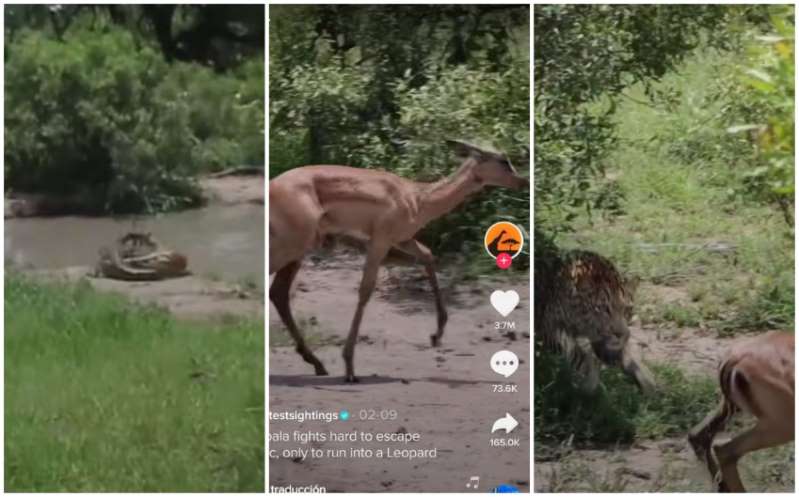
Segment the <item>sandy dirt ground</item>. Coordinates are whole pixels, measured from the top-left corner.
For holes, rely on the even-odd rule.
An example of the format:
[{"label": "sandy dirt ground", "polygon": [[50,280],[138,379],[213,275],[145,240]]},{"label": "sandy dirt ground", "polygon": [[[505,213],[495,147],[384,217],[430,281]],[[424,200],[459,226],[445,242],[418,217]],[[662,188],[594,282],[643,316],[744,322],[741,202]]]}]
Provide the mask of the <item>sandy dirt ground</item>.
[{"label": "sandy dirt ground", "polygon": [[[341,347],[355,308],[362,256],[338,253],[335,257],[308,260],[299,274],[293,296],[295,314],[308,335],[314,336],[316,352],[332,376],[317,378],[286,340],[287,334],[274,311],[270,316],[270,336],[273,344],[269,354],[270,388],[269,393],[271,413],[304,410],[335,412],[346,409],[353,414],[349,421],[305,421],[270,420],[270,433],[295,431],[419,433],[422,439],[412,444],[311,442],[310,447],[323,450],[359,446],[375,449],[386,446],[438,450],[435,458],[418,459],[356,458],[282,458],[282,449],[308,447],[298,442],[272,442],[278,457],[270,460],[270,485],[322,485],[329,491],[457,492],[476,491],[465,486],[471,476],[480,476],[478,491],[484,492],[504,482],[529,492],[529,443],[530,433],[529,390],[529,284],[525,281],[473,282],[454,286],[443,272],[440,285],[446,290],[450,318],[441,348],[431,348],[429,337],[436,323],[432,294],[420,268],[404,266],[382,267],[377,289],[366,311],[355,355],[355,371],[362,381],[357,384],[344,384]],[[506,319],[515,321],[516,332],[510,336],[493,328],[501,316],[489,305],[489,296],[494,289],[516,290],[522,298],[519,307]],[[508,412],[520,423],[508,437],[518,438],[522,445],[511,448],[489,447],[491,424]],[[502,349],[513,350],[522,362],[517,372],[506,380],[488,368],[491,355]],[[397,410],[397,419],[358,420],[361,410]],[[491,392],[493,383],[518,383],[518,393]]]},{"label": "sandy dirt ground", "polygon": [[[697,461],[685,438],[665,438],[656,440],[645,440],[628,447],[593,449],[573,449],[555,461],[538,458],[534,467],[536,492],[712,492],[712,485],[705,466]],[[739,465],[742,478],[750,491],[792,493],[794,488],[794,474],[785,472],[784,462],[794,451],[794,443],[785,446],[744,456]],[[717,441],[731,439],[732,433],[719,433]]]},{"label": "sandy dirt ground", "polygon": [[265,180],[263,175],[245,174],[217,176],[204,177],[199,180],[201,187],[204,191],[204,195],[211,203],[232,204],[251,203],[263,205],[264,203]]},{"label": "sandy dirt ground", "polygon": [[647,362],[677,364],[688,375],[695,375],[711,376],[715,375],[718,362],[722,354],[732,343],[733,339],[720,338],[713,331],[690,328],[674,329],[667,330],[655,327],[643,327],[633,325],[631,329],[632,336],[631,340],[638,350],[638,354]]},{"label": "sandy dirt ground", "polygon": [[[534,486],[536,492],[578,492],[582,491],[627,492],[712,492],[711,482],[704,465],[698,462],[686,439],[682,437],[640,441],[630,446],[582,449],[563,447],[551,451],[552,456],[543,456],[550,451],[539,451],[534,466]],[[688,375],[702,375],[715,377],[719,356],[732,343],[732,339],[719,338],[713,331],[687,328],[667,330],[661,328],[632,326],[632,340],[637,346],[639,354],[648,362],[677,364]],[[784,462],[794,452],[794,444],[745,456],[739,465],[745,484],[749,483],[753,490],[772,492],[793,492],[794,474],[784,474]],[[734,433],[728,432],[718,434],[717,441],[729,440]]]}]

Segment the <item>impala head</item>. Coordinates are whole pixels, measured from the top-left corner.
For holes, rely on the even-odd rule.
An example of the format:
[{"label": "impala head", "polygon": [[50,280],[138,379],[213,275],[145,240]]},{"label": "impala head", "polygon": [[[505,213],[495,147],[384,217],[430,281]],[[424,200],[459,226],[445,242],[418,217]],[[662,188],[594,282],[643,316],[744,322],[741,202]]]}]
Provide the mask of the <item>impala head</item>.
[{"label": "impala head", "polygon": [[482,149],[472,145],[458,141],[448,140],[447,142],[454,150],[457,156],[463,159],[464,163],[471,161],[472,173],[477,181],[483,186],[487,185],[504,187],[519,190],[529,186],[529,181],[519,175],[505,154]]}]

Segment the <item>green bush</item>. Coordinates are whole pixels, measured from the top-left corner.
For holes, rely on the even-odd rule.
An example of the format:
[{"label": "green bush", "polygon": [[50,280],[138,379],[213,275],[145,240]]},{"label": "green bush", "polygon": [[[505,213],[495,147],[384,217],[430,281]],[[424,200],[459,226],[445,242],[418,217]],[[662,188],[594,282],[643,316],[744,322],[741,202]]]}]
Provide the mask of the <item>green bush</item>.
[{"label": "green bush", "polygon": [[756,37],[749,48],[748,66],[745,70],[744,83],[749,91],[745,93],[744,105],[750,110],[749,115],[752,120],[731,128],[730,131],[755,130],[755,151],[753,163],[745,177],[745,189],[762,200],[777,204],[782,211],[787,223],[792,227],[794,222],[794,195],[795,191],[794,152],[795,69],[794,62],[794,10],[792,6],[776,7],[771,17],[771,29],[769,34]]},{"label": "green bush", "polygon": [[[397,174],[419,180],[435,181],[452,173],[456,167],[452,151],[444,145],[447,138],[490,137],[493,142],[477,144],[490,148],[494,146],[507,153],[522,175],[530,174],[524,147],[529,143],[529,64],[525,57],[501,72],[491,71],[486,67],[455,66],[441,71],[439,75],[429,75],[427,84],[412,89],[405,81],[398,82],[395,91],[400,110],[395,126],[387,130],[389,138],[383,141],[376,139],[375,135],[363,136],[359,146],[352,147],[348,153],[351,163],[383,168],[388,163]],[[504,219],[526,227],[529,223],[529,191],[515,192],[500,188],[491,188],[444,218],[434,221],[424,232],[423,239],[437,250],[456,251],[482,250],[482,235],[490,224]],[[400,144],[398,151],[392,144]]]},{"label": "green bush", "polygon": [[195,152],[196,168],[203,170],[217,170],[236,165],[264,165],[264,66],[262,58],[255,58],[247,61],[231,74],[220,74],[210,69],[193,64],[179,63],[174,64],[159,90],[169,97],[181,95],[191,103],[189,110],[189,125],[196,142]]},{"label": "green bush", "polygon": [[189,105],[187,99],[177,95],[167,101],[165,93],[156,90],[169,69],[159,53],[147,47],[137,47],[132,36],[120,29],[105,32],[77,31],[66,44],[31,31],[19,36],[9,53],[6,65],[6,102],[5,157],[8,186],[15,189],[63,194],[79,193],[90,198],[95,207],[113,210],[140,210],[147,207],[158,209],[169,207],[175,203],[190,203],[197,200],[196,190],[184,179],[192,165],[194,143],[189,126]]},{"label": "green bush", "polygon": [[[653,137],[653,142],[661,144],[677,159],[707,171],[709,181],[730,187],[730,196],[744,200],[769,203],[779,207],[789,225],[793,224],[794,166],[794,99],[793,25],[789,18],[793,12],[791,7],[775,6],[771,9],[770,24],[744,25],[746,31],[739,44],[733,51],[715,51],[704,47],[695,54],[707,65],[700,70],[713,76],[704,81],[704,90],[687,105],[663,105],[663,131]],[[680,101],[680,91],[673,88],[673,102]]]},{"label": "green bush", "polygon": [[[272,80],[270,93],[270,177],[274,177],[285,170],[313,162],[319,162],[321,157],[335,157],[348,154],[347,150],[358,143],[358,139],[347,135],[344,130],[352,131],[358,128],[360,111],[366,103],[366,91],[370,81],[368,74],[361,74],[355,67],[345,64],[337,58],[333,58],[328,65],[317,66],[299,65],[288,70],[287,78]],[[310,134],[317,134],[317,142],[332,141],[336,144],[323,150],[310,150]],[[330,135],[340,135],[333,139]],[[339,142],[342,138],[348,141]]]},{"label": "green bush", "polygon": [[193,178],[202,171],[263,163],[263,61],[258,56],[227,73],[218,73],[197,64],[183,63],[167,64],[161,52],[124,29],[110,25],[101,30],[77,26],[61,42],[43,31],[18,31],[7,48],[5,89],[6,93],[5,166],[7,189],[80,197],[88,210],[96,212],[153,212],[195,205],[202,199]]}]

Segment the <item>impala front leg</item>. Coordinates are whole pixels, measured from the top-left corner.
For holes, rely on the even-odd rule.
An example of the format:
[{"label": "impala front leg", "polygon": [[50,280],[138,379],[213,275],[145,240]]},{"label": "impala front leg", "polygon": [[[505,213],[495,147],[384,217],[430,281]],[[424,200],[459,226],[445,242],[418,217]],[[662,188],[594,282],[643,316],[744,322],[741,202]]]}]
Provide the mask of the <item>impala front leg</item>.
[{"label": "impala front leg", "polygon": [[344,348],[343,353],[346,369],[346,373],[345,382],[352,383],[358,381],[354,374],[354,366],[353,361],[355,344],[356,344],[364,309],[370,298],[375,285],[380,264],[387,254],[389,247],[372,242],[368,250],[366,261],[359,290],[359,298],[356,310]]},{"label": "impala front leg", "polygon": [[432,346],[436,347],[440,344],[448,318],[439,287],[435,270],[434,258],[430,250],[426,246],[415,240],[409,240],[394,246],[398,249],[408,254],[413,256],[423,264],[432,288],[436,302],[437,314],[437,330],[435,334],[430,336]]}]

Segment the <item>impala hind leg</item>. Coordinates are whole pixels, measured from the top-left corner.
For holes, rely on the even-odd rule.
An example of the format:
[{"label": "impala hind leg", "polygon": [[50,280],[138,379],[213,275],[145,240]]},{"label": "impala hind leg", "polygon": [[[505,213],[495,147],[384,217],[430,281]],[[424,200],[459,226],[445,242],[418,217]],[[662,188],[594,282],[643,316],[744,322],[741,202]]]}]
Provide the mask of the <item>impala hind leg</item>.
[{"label": "impala hind leg", "polygon": [[435,269],[434,258],[430,250],[426,246],[415,240],[409,240],[394,247],[414,257],[423,264],[433,291],[435,299],[437,312],[437,330],[435,334],[430,336],[432,346],[438,346],[440,344],[448,318],[448,314],[444,305],[438,283]]},{"label": "impala hind leg", "polygon": [[387,254],[389,247],[375,244],[374,243],[368,247],[367,255],[359,290],[359,298],[356,310],[352,321],[350,330],[344,346],[343,353],[346,369],[345,381],[349,383],[353,383],[358,381],[354,373],[354,349],[356,344],[364,309],[370,298],[376,283],[377,276],[380,264]]},{"label": "impala hind leg", "polygon": [[711,477],[715,480],[719,472],[719,469],[712,451],[713,440],[718,431],[722,430],[728,421],[737,410],[734,405],[722,399],[717,408],[707,415],[704,420],[694,427],[690,432],[688,438],[690,444],[698,459],[702,460],[706,465]]},{"label": "impala hind leg", "polygon": [[720,492],[735,492],[740,493],[746,491],[741,481],[737,466],[738,460],[747,453],[758,450],[788,443],[794,439],[793,425],[787,426],[778,420],[770,419],[759,419],[754,427],[728,441],[713,448],[721,469],[721,478],[716,489]]},{"label": "impala hind leg", "polygon": [[327,371],[321,362],[311,351],[308,347],[301,332],[295,322],[291,313],[289,297],[291,285],[299,270],[301,264],[300,261],[293,261],[276,272],[274,279],[269,292],[271,302],[274,304],[282,321],[289,331],[296,345],[296,350],[306,362],[313,365],[315,370],[316,375],[328,375]]}]

